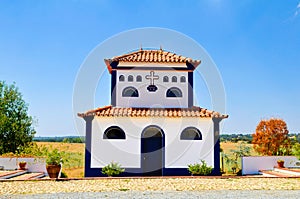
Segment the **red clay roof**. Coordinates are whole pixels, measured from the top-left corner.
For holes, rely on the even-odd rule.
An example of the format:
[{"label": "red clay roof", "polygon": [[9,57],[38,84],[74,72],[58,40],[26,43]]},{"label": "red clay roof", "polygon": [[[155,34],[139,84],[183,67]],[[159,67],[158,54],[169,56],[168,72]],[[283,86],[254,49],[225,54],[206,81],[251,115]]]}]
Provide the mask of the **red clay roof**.
[{"label": "red clay roof", "polygon": [[228,115],[223,115],[219,113],[214,111],[210,111],[206,109],[198,107],[184,108],[123,108],[108,106],[104,106],[106,107],[103,107],[88,111],[85,113],[78,113],[78,116],[83,117],[88,116],[111,117],[191,117],[212,118],[228,118]]},{"label": "red clay roof", "polygon": [[170,52],[162,50],[163,49],[157,50],[145,50],[141,49],[137,51],[136,51],[126,54],[114,57],[111,59],[106,59],[104,60],[109,70],[111,71],[111,67],[110,65],[113,61],[132,62],[139,62],[158,63],[189,63],[193,65],[195,69],[201,62],[200,60],[194,60],[190,58],[175,54],[175,53]]}]

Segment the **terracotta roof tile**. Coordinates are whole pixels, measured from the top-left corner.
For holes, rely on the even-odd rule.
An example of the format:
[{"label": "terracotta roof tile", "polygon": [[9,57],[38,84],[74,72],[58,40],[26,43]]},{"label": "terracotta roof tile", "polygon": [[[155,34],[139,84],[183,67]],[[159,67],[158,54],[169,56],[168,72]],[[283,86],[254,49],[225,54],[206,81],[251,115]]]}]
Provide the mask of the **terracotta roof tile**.
[{"label": "terracotta roof tile", "polygon": [[198,107],[184,108],[121,108],[109,106],[104,106],[106,107],[103,107],[88,111],[84,113],[78,113],[78,116],[83,117],[87,116],[110,117],[197,117],[218,118],[228,118],[228,115],[223,115],[219,113],[214,111],[210,111],[206,109]]},{"label": "terracotta roof tile", "polygon": [[190,58],[175,54],[175,53],[170,52],[162,50],[145,50],[141,49],[137,51],[136,51],[126,54],[120,56],[116,56],[111,59],[114,61],[134,62],[172,62],[183,63],[190,62],[200,63],[200,60],[194,60]]},{"label": "terracotta roof tile", "polygon": [[112,70],[110,64],[115,61],[128,62],[138,62],[159,63],[187,63],[187,62],[191,64],[196,68],[201,62],[200,60],[194,60],[190,58],[175,54],[175,53],[170,52],[162,50],[163,49],[157,50],[145,50],[141,49],[136,51],[122,55],[113,57],[113,58],[104,60],[107,66],[110,71]]}]

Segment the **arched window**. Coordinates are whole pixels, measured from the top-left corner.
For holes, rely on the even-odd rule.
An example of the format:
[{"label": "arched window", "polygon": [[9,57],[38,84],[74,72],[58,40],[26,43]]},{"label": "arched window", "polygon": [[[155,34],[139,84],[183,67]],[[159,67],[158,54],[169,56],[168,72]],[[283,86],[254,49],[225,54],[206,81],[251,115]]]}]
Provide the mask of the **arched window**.
[{"label": "arched window", "polygon": [[123,89],[122,93],[122,97],[139,97],[139,94],[137,89],[133,87],[127,87]]},{"label": "arched window", "polygon": [[133,77],[134,76],[130,75],[128,77],[128,82],[133,82]]},{"label": "arched window", "polygon": [[182,92],[179,88],[175,87],[171,87],[173,88],[168,89],[166,93],[166,97],[182,97]]},{"label": "arched window", "polygon": [[202,140],[202,135],[199,129],[198,129],[194,127],[188,127],[184,129],[181,134],[180,137],[181,140]]},{"label": "arched window", "polygon": [[163,82],[169,82],[169,80],[168,76],[164,76],[163,78]]},{"label": "arched window", "polygon": [[177,77],[175,76],[172,77],[172,82],[177,82]]},{"label": "arched window", "polygon": [[136,78],[137,83],[138,82],[142,82],[142,78],[139,74]]},{"label": "arched window", "polygon": [[125,133],[120,127],[116,126],[112,126],[108,128],[107,128],[104,133],[103,135],[103,139],[126,139],[126,137]]},{"label": "arched window", "polygon": [[181,76],[180,81],[181,82],[186,82],[186,80],[185,76]]},{"label": "arched window", "polygon": [[125,81],[125,79],[124,75],[120,75],[119,77],[119,81]]}]

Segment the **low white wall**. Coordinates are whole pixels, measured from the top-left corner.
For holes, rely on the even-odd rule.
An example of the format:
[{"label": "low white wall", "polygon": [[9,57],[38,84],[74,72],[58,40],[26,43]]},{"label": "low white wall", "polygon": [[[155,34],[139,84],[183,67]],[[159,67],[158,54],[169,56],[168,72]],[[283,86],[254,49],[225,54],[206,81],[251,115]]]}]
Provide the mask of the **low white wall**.
[{"label": "low white wall", "polygon": [[28,168],[28,172],[42,172],[47,173],[46,167],[46,163],[44,158],[0,158],[0,166],[4,166],[4,170],[15,170],[19,168],[18,166],[18,162],[22,161],[26,161],[27,162],[26,167],[27,170]]},{"label": "low white wall", "polygon": [[281,159],[284,160],[284,166],[287,167],[294,167],[296,162],[298,161],[297,157],[293,156],[250,156],[248,157],[242,157],[242,175],[246,175],[257,174],[259,173],[259,170],[271,170],[275,167],[273,166],[277,166],[277,160]]}]

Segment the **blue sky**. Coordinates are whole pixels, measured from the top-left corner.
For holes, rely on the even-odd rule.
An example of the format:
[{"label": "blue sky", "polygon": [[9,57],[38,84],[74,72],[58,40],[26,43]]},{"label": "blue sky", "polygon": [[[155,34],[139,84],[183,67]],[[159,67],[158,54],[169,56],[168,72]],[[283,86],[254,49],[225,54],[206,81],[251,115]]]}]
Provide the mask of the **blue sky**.
[{"label": "blue sky", "polygon": [[[290,132],[300,132],[300,88],[300,0],[275,1],[247,0],[242,1],[230,0],[176,1],[135,1],[129,2],[108,0],[98,1],[86,0],[50,0],[26,0],[22,1],[6,0],[0,0],[0,80],[4,80],[8,83],[16,82],[25,99],[29,104],[29,113],[38,120],[37,131],[37,136],[77,135],[73,119],[72,100],[73,87],[79,68],[88,54],[99,44],[111,36],[130,29],[146,27],[159,27],[172,29],[180,32],[192,38],[205,48],[216,64],[222,76],[226,92],[226,111],[230,116],[224,123],[223,133],[252,133],[260,120],[272,117],[278,117],[283,119],[287,122]],[[211,108],[208,102],[203,98],[203,107]],[[99,105],[110,102],[99,99]],[[202,106],[201,97],[198,103]],[[100,80],[100,84],[106,83]]]}]

